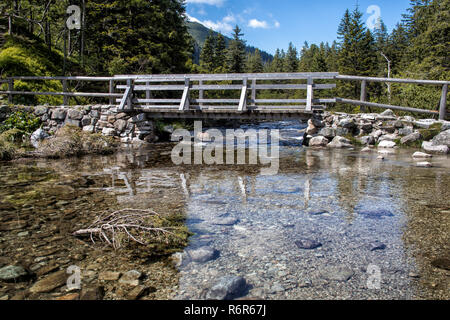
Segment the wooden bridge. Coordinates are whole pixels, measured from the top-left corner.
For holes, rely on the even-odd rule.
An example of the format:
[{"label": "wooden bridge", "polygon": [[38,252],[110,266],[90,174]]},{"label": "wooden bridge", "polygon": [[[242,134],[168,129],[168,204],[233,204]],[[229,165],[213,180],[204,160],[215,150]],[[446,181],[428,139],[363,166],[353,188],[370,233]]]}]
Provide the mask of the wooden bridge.
[{"label": "wooden bridge", "polygon": [[[7,91],[0,91],[0,95],[7,95],[11,104],[15,95],[36,95],[63,96],[63,105],[69,105],[69,98],[84,97],[109,99],[109,104],[118,106],[118,110],[123,112],[148,113],[149,118],[220,119],[282,120],[295,118],[308,119],[315,113],[325,110],[327,104],[342,103],[370,107],[383,108],[418,113],[423,113],[444,119],[449,116],[446,105],[449,81],[382,78],[347,76],[335,73],[258,73],[254,74],[209,74],[145,75],[123,75],[111,77],[12,77],[0,80],[0,84],[7,83]],[[399,83],[438,86],[443,87],[438,110],[430,110],[367,102],[367,86],[368,82]],[[336,80],[345,81],[358,81],[362,84],[360,101],[336,97],[324,97],[319,91],[330,94],[330,90],[336,88]],[[47,81],[57,80],[62,82],[63,92],[27,92],[14,90],[15,81]],[[108,92],[99,93],[89,92],[75,92],[68,90],[71,82],[106,82],[110,85]],[[306,90],[306,99],[297,99],[285,98],[286,92]],[[272,99],[258,99],[258,92],[271,91]],[[208,98],[210,91],[215,98]],[[235,98],[227,98],[234,95]]]}]

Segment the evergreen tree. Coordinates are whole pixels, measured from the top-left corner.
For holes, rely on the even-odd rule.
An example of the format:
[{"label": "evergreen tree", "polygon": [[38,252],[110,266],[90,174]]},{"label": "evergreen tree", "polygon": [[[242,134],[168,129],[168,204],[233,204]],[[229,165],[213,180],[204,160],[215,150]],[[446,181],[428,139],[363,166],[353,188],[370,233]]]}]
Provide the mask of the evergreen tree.
[{"label": "evergreen tree", "polygon": [[261,55],[259,50],[257,48],[254,53],[252,53],[248,54],[246,64],[246,72],[251,73],[260,73],[264,71],[264,68]]},{"label": "evergreen tree", "polygon": [[204,72],[211,73],[215,71],[216,65],[215,49],[216,45],[216,39],[214,35],[212,30],[210,30],[210,32],[205,42],[201,52],[200,59],[200,63],[201,67],[206,71]]},{"label": "evergreen tree", "polygon": [[215,59],[214,60],[214,66],[215,72],[221,73],[226,72],[226,44],[225,39],[223,35],[219,33],[217,36],[214,54]]},{"label": "evergreen tree", "polygon": [[268,65],[268,72],[276,73],[280,73],[284,71],[283,64],[283,58],[282,58],[280,49],[277,49],[273,59],[271,63],[269,64]]},{"label": "evergreen tree", "polygon": [[246,55],[245,48],[245,43],[242,39],[243,35],[241,32],[242,30],[236,25],[234,30],[233,38],[230,42],[227,54],[227,62],[228,72],[233,73],[244,73]]},{"label": "evergreen tree", "polygon": [[298,56],[298,52],[296,48],[293,44],[293,42],[289,43],[289,47],[284,60],[284,68],[285,72],[297,72],[298,70],[299,65]]}]

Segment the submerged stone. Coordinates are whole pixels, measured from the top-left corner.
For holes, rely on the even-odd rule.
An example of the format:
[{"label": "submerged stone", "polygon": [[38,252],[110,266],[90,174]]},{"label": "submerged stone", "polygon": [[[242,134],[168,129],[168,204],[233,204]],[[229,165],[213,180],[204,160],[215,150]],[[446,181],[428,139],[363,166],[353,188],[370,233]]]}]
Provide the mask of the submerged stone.
[{"label": "submerged stone", "polygon": [[378,210],[363,210],[357,211],[358,214],[366,218],[371,219],[381,219],[385,217],[392,217],[395,215],[393,213],[389,211],[384,209],[380,209]]},{"label": "submerged stone", "polygon": [[219,279],[211,288],[207,293],[206,298],[209,300],[229,300],[233,299],[238,298],[244,295],[247,288],[246,280],[242,277],[238,276],[226,276]]},{"label": "submerged stone", "polygon": [[319,242],[315,240],[309,239],[301,239],[295,242],[296,245],[299,249],[312,250],[316,249],[322,246],[323,245]]}]

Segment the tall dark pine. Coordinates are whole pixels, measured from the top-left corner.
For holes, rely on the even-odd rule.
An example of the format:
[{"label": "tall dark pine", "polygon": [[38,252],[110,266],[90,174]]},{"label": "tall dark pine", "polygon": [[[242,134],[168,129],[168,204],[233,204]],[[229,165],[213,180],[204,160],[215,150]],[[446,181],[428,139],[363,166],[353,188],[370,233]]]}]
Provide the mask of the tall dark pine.
[{"label": "tall dark pine", "polygon": [[210,73],[214,72],[215,66],[215,55],[216,39],[211,29],[210,32],[207,38],[206,39],[201,52],[200,58],[200,62],[201,66],[206,72]]},{"label": "tall dark pine", "polygon": [[244,73],[246,52],[245,51],[245,43],[242,39],[243,35],[241,32],[242,31],[237,25],[234,30],[233,38],[230,42],[227,55],[227,60],[228,72],[233,73]]},{"label": "tall dark pine", "polygon": [[214,62],[214,66],[215,72],[219,72],[222,73],[226,71],[226,43],[225,39],[223,35],[219,33],[217,36],[215,46]]}]

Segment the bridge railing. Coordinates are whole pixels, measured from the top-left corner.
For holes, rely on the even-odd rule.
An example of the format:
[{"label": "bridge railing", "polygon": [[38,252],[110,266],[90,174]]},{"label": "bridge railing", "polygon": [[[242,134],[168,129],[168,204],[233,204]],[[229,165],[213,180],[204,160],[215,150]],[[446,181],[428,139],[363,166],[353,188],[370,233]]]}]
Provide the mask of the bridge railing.
[{"label": "bridge railing", "polygon": [[[280,112],[284,110],[296,110],[307,113],[324,109],[324,104],[333,103],[340,103],[379,108],[388,108],[402,111],[435,115],[442,119],[449,117],[447,110],[448,81],[364,77],[341,75],[337,73],[260,73],[248,74],[190,74],[160,75],[123,75],[111,77],[50,77],[20,76],[0,79],[0,85],[7,83],[7,91],[0,91],[0,95],[7,95],[9,103],[13,103],[13,96],[21,96],[26,95],[63,96],[63,105],[69,105],[69,99],[75,97],[83,97],[108,99],[110,105],[117,104],[121,110],[137,110],[161,112],[180,112],[200,110],[208,112],[221,111],[230,111],[239,112],[265,110],[274,110]],[[370,82],[395,83],[442,86],[442,92],[438,111],[376,103],[367,101],[367,84]],[[361,96],[359,101],[340,97],[316,98],[314,90],[334,89],[337,85],[333,83],[317,83],[321,80],[361,81]],[[52,80],[61,81],[62,91],[56,92],[21,91],[15,90],[15,81],[50,81]],[[306,90],[306,99],[289,99],[285,98],[263,99],[258,99],[258,92],[266,90],[280,90],[284,91]],[[68,87],[74,82],[106,82],[105,92],[78,92]],[[239,99],[209,99],[204,97],[206,91],[235,91],[239,93]],[[164,97],[165,92],[170,97]],[[154,92],[158,98],[154,98]]]},{"label": "bridge railing", "polygon": [[[166,112],[199,110],[208,112],[219,111],[227,111],[244,112],[250,110],[256,111],[267,110],[302,110],[306,112],[325,108],[319,104],[336,102],[334,98],[326,99],[314,99],[314,90],[334,89],[337,84],[318,84],[316,80],[334,80],[338,73],[260,73],[258,74],[199,74],[171,75],[115,76],[116,81],[127,81],[127,85],[118,85],[116,89],[125,90],[122,99],[117,99],[120,110],[137,110]],[[289,99],[285,98],[271,99],[257,99],[257,92],[264,90],[307,90],[306,99]],[[239,99],[222,98],[211,99],[205,98],[205,91],[238,91]],[[164,98],[154,99],[152,92],[179,92],[179,98]],[[139,97],[139,93],[145,92],[145,98]],[[299,80],[303,80],[307,83],[301,84]]]},{"label": "bridge railing", "polygon": [[[440,120],[443,120],[450,115],[447,112],[447,98],[449,81],[425,80],[408,79],[388,78],[366,77],[342,75],[338,75],[335,79],[346,81],[357,81],[361,82],[361,93],[360,100],[355,100],[343,98],[336,98],[336,102],[361,106],[381,108],[387,108],[402,111],[416,113],[420,113],[438,115]],[[367,101],[367,83],[371,82],[394,83],[441,86],[442,86],[442,92],[438,111],[400,106],[385,104],[375,103]]]}]

